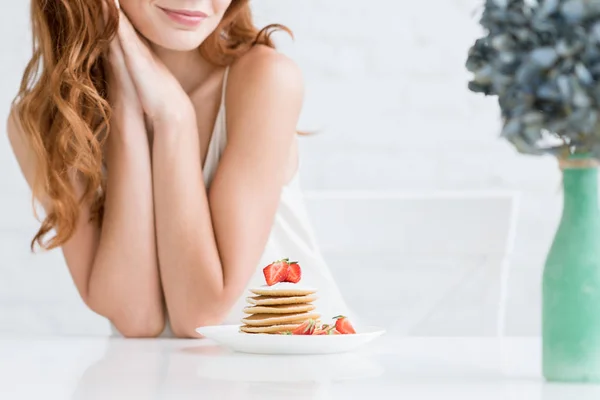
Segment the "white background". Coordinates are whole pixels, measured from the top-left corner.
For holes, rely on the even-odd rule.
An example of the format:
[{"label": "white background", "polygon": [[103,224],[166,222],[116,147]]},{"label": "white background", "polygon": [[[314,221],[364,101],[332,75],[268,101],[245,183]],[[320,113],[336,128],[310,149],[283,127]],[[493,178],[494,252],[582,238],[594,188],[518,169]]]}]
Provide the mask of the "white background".
[{"label": "white background", "polygon": [[[466,0],[295,0],[254,0],[258,23],[278,22],[289,26],[297,36],[295,42],[278,35],[283,50],[297,61],[303,69],[307,85],[307,99],[303,127],[322,129],[319,134],[302,140],[302,181],[305,188],[312,190],[354,190],[418,192],[439,191],[515,190],[521,194],[515,252],[512,258],[507,307],[507,333],[513,335],[535,335],[539,333],[540,277],[545,253],[550,243],[560,212],[560,175],[553,159],[520,156],[498,137],[500,125],[495,101],[466,91],[468,75],[463,68],[467,50],[479,33],[474,11],[484,1]],[[104,329],[103,322],[81,306],[58,252],[34,257],[28,254],[28,243],[37,225],[30,215],[30,197],[11,153],[2,124],[0,141],[0,331],[47,333],[97,333]],[[5,120],[30,51],[30,39],[27,0],[4,3],[0,19],[0,120]],[[401,310],[428,300],[439,290],[425,280],[406,284],[420,288],[409,301],[397,291],[386,292],[379,297]],[[333,262],[336,275],[345,277],[344,289],[353,302],[370,297],[351,284],[373,274],[368,265],[353,269],[351,278]],[[448,261],[447,275],[425,275],[429,280],[442,282],[473,260],[456,258]],[[404,263],[403,269],[418,272],[419,264]],[[475,325],[467,333],[480,334]],[[468,291],[457,295],[469,298]],[[490,282],[474,285],[480,288]],[[390,318],[404,318],[399,314]]]}]

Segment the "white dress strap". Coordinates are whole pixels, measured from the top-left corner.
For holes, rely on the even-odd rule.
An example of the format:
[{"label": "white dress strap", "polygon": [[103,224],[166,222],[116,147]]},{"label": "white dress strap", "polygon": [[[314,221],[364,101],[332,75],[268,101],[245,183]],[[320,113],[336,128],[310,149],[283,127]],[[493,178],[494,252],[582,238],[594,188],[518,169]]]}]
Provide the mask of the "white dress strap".
[{"label": "white dress strap", "polygon": [[230,67],[228,66],[227,66],[224,73],[223,81],[222,85],[221,102],[221,108],[224,108],[225,104],[226,93],[228,78],[229,71]]},{"label": "white dress strap", "polygon": [[211,138],[211,142],[216,142],[216,150],[219,156],[217,159],[217,163],[224,148],[226,141],[226,94],[228,79],[229,70],[229,66],[227,66],[224,73],[221,92],[221,97],[219,110],[218,115],[216,119],[215,124],[213,131],[213,137]]},{"label": "white dress strap", "polygon": [[226,101],[226,93],[229,69],[229,67],[226,67],[223,78],[221,93],[220,105],[209,144],[203,168],[203,173],[205,184],[208,187],[212,181],[222,154],[225,148],[226,142],[226,109],[225,105]]}]

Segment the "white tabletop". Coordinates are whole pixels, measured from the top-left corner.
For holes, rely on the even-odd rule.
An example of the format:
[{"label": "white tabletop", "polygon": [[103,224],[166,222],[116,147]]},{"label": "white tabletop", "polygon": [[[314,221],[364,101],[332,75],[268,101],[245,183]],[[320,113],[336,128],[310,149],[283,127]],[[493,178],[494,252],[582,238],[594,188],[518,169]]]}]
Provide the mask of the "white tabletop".
[{"label": "white tabletop", "polygon": [[74,337],[39,338],[9,337],[0,338],[0,399],[81,400],[87,399],[130,400],[242,399],[246,400],[293,399],[382,399],[539,400],[583,400],[600,398],[600,386],[546,384],[540,376],[540,343],[539,339],[451,338],[405,338],[387,334],[358,352],[323,356],[262,356],[233,353],[222,349],[207,340],[133,340]]}]

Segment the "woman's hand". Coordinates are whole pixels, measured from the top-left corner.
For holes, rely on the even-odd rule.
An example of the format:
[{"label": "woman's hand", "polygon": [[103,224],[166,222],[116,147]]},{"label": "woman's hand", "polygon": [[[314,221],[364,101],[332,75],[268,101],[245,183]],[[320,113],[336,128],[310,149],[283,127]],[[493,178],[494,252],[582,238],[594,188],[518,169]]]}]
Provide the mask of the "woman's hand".
[{"label": "woman's hand", "polygon": [[143,118],[144,114],[141,102],[137,93],[136,88],[126,65],[124,56],[119,39],[116,36],[111,42],[109,49],[107,71],[108,90],[109,100],[114,112],[121,117],[138,117]]},{"label": "woman's hand", "polygon": [[191,101],[176,79],[157,56],[152,51],[145,40],[138,34],[125,14],[120,9],[120,15],[118,33],[119,41],[126,67],[132,79],[143,110],[153,124],[180,120],[186,118],[194,117],[193,108]]},{"label": "woman's hand", "polygon": [[[138,114],[143,117],[143,111],[141,103],[137,94],[135,86],[127,68],[123,51],[120,42],[119,37],[115,36],[110,43],[106,65],[109,101],[114,110],[120,114],[125,115]],[[119,11],[119,5],[118,0],[103,0],[103,8],[105,23],[108,17],[107,2],[113,1]]]}]

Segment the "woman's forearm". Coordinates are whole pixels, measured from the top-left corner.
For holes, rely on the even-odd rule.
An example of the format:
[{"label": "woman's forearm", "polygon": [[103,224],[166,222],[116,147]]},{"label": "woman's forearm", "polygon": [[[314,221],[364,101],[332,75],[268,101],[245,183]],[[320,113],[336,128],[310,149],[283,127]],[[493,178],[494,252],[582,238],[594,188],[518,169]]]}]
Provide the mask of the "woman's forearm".
[{"label": "woman's forearm", "polygon": [[163,330],[165,321],[162,293],[157,262],[154,223],[150,151],[142,119],[124,122],[118,126],[124,132],[117,132],[109,137],[107,145],[107,163],[108,175],[104,217],[97,251],[89,282],[89,294],[90,306],[103,315],[110,319],[119,331],[126,336],[156,336]]},{"label": "woman's forearm", "polygon": [[191,336],[190,327],[206,324],[218,323],[226,311],[227,305],[223,271],[212,225],[210,210],[206,191],[203,180],[198,137],[194,121],[156,126],[153,150],[153,173],[157,236],[157,243],[161,274],[166,301],[174,333],[179,336]]}]

